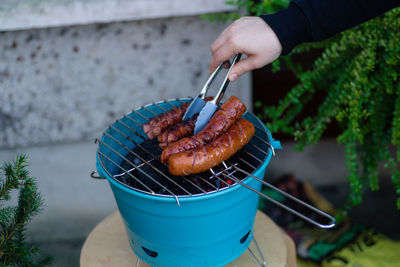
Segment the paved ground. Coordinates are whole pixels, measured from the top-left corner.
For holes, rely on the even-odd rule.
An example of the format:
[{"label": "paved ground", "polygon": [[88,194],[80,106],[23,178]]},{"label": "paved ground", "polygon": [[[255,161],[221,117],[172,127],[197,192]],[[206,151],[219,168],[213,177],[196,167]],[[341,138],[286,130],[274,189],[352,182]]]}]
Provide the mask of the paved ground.
[{"label": "paved ground", "polygon": [[[86,237],[95,226],[99,222],[117,208],[107,181],[90,179],[89,174],[95,167],[95,154],[96,146],[92,143],[79,143],[73,144],[53,145],[19,149],[0,150],[0,162],[12,160],[17,152],[25,152],[31,160],[29,168],[33,176],[37,177],[40,189],[45,199],[45,206],[43,212],[33,220],[29,226],[28,239],[37,244],[45,254],[51,255],[54,259],[53,266],[79,266],[79,257],[81,248]],[[308,180],[317,185],[320,192],[335,204],[339,205],[343,202],[348,191],[345,178],[345,170],[343,158],[343,149],[337,146],[333,140],[327,140],[317,146],[307,149],[304,153],[293,152],[291,144],[283,144],[285,149],[277,152],[277,156],[272,159],[267,173],[268,177],[275,177],[288,172],[294,173],[298,178]],[[352,214],[356,221],[376,228],[380,231],[396,239],[400,239],[400,232],[398,228],[400,221],[400,213],[395,208],[395,194],[390,179],[383,179],[381,183],[381,191],[368,193],[363,204],[355,209]]]}]

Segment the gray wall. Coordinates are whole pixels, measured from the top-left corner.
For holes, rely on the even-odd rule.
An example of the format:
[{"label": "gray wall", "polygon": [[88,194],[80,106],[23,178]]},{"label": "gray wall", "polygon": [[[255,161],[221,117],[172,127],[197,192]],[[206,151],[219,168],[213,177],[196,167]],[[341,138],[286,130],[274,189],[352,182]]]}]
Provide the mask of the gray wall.
[{"label": "gray wall", "polygon": [[[126,22],[3,32],[0,36],[0,147],[24,146],[47,143],[89,140],[100,135],[108,124],[130,110],[140,105],[166,98],[194,96],[208,76],[208,64],[211,56],[209,46],[226,25],[212,23],[196,16],[188,17],[171,18]],[[251,108],[250,80],[248,76],[241,78],[229,87],[228,93],[238,95]]]}]

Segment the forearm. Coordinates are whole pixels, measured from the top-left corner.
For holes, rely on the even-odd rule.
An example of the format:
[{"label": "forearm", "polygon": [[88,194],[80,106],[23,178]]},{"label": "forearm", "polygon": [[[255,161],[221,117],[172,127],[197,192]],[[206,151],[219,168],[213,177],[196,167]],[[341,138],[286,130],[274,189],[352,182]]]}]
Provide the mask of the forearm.
[{"label": "forearm", "polygon": [[310,42],[323,40],[349,28],[353,27],[379,15],[395,7],[400,5],[400,0],[292,0],[288,8],[282,10],[274,14],[261,16],[274,31],[281,43],[283,49],[282,54],[286,55],[297,45],[304,42]]}]

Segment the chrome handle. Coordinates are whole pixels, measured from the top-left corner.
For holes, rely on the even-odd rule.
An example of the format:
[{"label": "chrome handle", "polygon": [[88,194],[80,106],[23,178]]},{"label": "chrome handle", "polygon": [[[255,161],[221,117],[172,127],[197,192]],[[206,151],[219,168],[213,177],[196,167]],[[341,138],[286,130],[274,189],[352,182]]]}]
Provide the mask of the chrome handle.
[{"label": "chrome handle", "polygon": [[222,62],[217,68],[210,76],[203,87],[199,95],[199,98],[204,99],[211,84],[214,80],[217,75],[222,68],[226,61],[224,62]]},{"label": "chrome handle", "polygon": [[335,226],[336,222],[335,218],[328,214],[301,200],[287,193],[257,177],[240,168],[235,165],[231,165],[231,167],[255,179],[271,189],[285,196],[309,209],[318,214],[330,220],[328,224],[324,224],[316,221],[293,209],[255,189],[243,183],[237,178],[229,174],[228,175],[224,175],[236,182],[258,194],[264,198],[270,201],[284,209],[294,214],[308,222],[312,224],[321,228],[327,228],[325,229],[331,228]]},{"label": "chrome handle", "polygon": [[233,67],[240,59],[242,55],[243,54],[236,54],[234,58],[227,73],[221,86],[217,94],[213,100],[211,101],[215,104],[218,105],[220,102],[229,84],[229,74],[230,74]]}]

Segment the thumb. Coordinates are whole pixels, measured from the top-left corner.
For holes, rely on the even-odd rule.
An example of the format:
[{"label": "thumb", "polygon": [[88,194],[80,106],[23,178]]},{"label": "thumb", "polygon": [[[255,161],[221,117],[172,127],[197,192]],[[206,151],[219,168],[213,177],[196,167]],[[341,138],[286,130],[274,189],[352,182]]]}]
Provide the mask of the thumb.
[{"label": "thumb", "polygon": [[237,63],[236,63],[231,72],[229,76],[229,81],[231,82],[235,81],[238,77],[245,73],[254,69],[258,66],[256,66],[255,58],[253,57],[248,57],[248,58],[241,60]]}]

